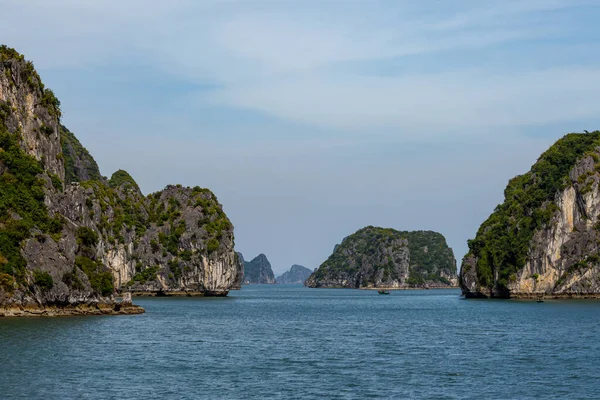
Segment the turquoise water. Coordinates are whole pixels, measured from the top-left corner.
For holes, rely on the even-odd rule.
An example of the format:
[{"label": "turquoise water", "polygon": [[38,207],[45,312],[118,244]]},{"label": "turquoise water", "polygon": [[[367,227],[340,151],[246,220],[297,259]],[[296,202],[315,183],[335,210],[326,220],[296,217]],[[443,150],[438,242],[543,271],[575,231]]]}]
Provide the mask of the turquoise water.
[{"label": "turquoise water", "polygon": [[354,399],[372,398],[499,399],[600,399],[600,301],[547,301],[541,305],[535,302],[462,300],[458,290],[400,291],[384,297],[370,291],[314,289],[283,285],[256,285],[230,294],[229,298],[151,298],[135,300],[148,310],[144,315],[116,317],[84,317],[25,319],[0,319],[0,398],[5,399],[201,399],[291,398]]}]

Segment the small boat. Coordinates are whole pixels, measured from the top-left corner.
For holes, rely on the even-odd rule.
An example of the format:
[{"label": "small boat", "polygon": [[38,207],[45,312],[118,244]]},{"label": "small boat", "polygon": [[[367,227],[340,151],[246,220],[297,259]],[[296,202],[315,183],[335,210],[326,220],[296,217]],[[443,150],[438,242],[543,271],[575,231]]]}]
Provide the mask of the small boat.
[{"label": "small boat", "polygon": [[538,296],[537,303],[543,303],[544,302],[543,298],[539,297]]},{"label": "small boat", "polygon": [[389,291],[385,290],[378,290],[378,294],[383,295],[389,295],[390,293]]}]

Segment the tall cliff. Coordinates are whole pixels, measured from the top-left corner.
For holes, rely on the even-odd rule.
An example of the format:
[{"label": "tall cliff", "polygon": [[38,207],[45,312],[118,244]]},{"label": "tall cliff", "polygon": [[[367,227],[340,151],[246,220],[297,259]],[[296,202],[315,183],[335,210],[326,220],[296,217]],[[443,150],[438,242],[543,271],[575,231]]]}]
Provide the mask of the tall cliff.
[{"label": "tall cliff", "polygon": [[305,285],[309,287],[352,288],[398,288],[425,287],[450,287],[456,285],[456,262],[451,248],[447,246],[445,238],[439,233],[428,231],[405,232],[370,226],[360,230],[344,239],[341,244],[335,246],[333,254],[306,280]]},{"label": "tall cliff", "polygon": [[[49,89],[45,88],[31,63],[11,48],[0,46],[0,315],[63,314],[124,312],[114,301],[115,292],[163,294],[225,295],[234,283],[239,268],[233,247],[233,227],[213,193],[207,189],[169,186],[164,190],[144,197],[134,180],[124,171],[118,171],[107,181],[101,176],[96,162],[70,131],[60,124],[60,103]],[[140,312],[132,306],[130,312]]]},{"label": "tall cliff", "polygon": [[231,287],[231,290],[240,290],[244,281],[244,259],[242,253],[236,252],[235,254],[236,272],[236,276],[233,283]]},{"label": "tall cliff", "polygon": [[247,284],[272,284],[276,283],[274,274],[272,270],[271,265],[267,258],[264,254],[260,254],[251,261],[244,261],[244,282]]},{"label": "tall cliff", "polygon": [[600,178],[600,130],[589,133],[573,133],[565,136],[544,153],[526,174],[513,178],[505,190],[505,202],[499,205],[479,229],[475,238],[469,241],[469,252],[463,260],[460,277],[462,292],[467,297],[533,298],[542,296],[553,297],[600,297],[600,193],[598,185]]},{"label": "tall cliff", "polygon": [[295,264],[291,266],[290,270],[284,273],[280,276],[275,279],[278,284],[303,284],[306,280],[311,275],[312,271],[304,266]]}]

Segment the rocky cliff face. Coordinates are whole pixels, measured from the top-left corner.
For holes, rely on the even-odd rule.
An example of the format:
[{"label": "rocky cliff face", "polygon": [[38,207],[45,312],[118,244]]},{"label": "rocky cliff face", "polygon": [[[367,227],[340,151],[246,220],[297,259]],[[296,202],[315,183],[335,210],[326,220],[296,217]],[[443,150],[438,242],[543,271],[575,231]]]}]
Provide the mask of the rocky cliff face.
[{"label": "rocky cliff face", "polygon": [[242,285],[244,282],[244,259],[242,254],[238,252],[235,253],[235,257],[236,269],[237,273],[231,288],[231,290],[240,290]]},{"label": "rocky cliff face", "polygon": [[244,282],[247,284],[272,284],[276,283],[273,271],[272,270],[271,265],[267,258],[264,254],[260,254],[251,261],[244,261]]},{"label": "rocky cliff face", "polygon": [[89,152],[81,144],[74,134],[68,130],[65,126],[60,125],[60,136],[65,172],[65,182],[69,184],[76,182],[91,180],[103,181],[99,168],[96,162]]},{"label": "rocky cliff face", "polygon": [[276,278],[276,283],[281,284],[303,284],[306,280],[311,275],[312,271],[304,266],[298,265],[292,265],[289,271],[286,272],[280,276]]},{"label": "rocky cliff face", "polygon": [[344,239],[341,244],[336,246],[332,255],[306,280],[305,285],[311,287],[370,288],[448,287],[456,285],[456,264],[452,250],[447,245],[444,237],[439,233],[427,231],[405,232],[369,226],[362,229]]},{"label": "rocky cliff face", "polygon": [[114,296],[118,291],[150,294],[225,295],[239,277],[239,267],[233,247],[233,227],[213,193],[207,189],[170,186],[162,191],[144,197],[134,180],[124,171],[117,171],[108,181],[101,177],[97,164],[72,133],[60,125],[60,104],[51,91],[45,88],[31,64],[12,49],[0,46],[0,315],[73,314],[140,312],[139,308],[115,303]]},{"label": "rocky cliff face", "polygon": [[567,135],[545,152],[528,173],[511,180],[505,192],[505,200],[480,228],[475,239],[469,241],[469,253],[463,261],[461,272],[461,288],[466,297],[534,298],[539,297],[572,298],[600,297],[600,194],[598,184],[600,180],[600,131],[589,133]]}]

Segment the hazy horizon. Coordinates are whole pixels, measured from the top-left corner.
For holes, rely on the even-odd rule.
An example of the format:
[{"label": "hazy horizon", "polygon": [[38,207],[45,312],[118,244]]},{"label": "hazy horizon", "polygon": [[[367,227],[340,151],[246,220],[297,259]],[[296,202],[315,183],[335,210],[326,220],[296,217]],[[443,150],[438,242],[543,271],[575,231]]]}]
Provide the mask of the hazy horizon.
[{"label": "hazy horizon", "polygon": [[325,2],[184,0],[151,4],[143,1],[32,1],[0,0],[3,43],[23,53],[62,102],[63,122],[93,155],[105,176],[124,168],[135,178],[145,195],[171,184],[198,185],[213,190],[235,227],[236,247],[248,261],[260,253],[266,254],[277,277],[297,263],[312,270],[320,265],[342,239],[368,224],[403,230],[433,230],[444,234],[459,264],[479,226],[501,201],[509,178],[526,172],[544,150],[566,133],[600,128],[600,64],[599,3],[591,1],[436,1]]}]

